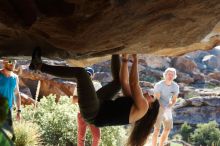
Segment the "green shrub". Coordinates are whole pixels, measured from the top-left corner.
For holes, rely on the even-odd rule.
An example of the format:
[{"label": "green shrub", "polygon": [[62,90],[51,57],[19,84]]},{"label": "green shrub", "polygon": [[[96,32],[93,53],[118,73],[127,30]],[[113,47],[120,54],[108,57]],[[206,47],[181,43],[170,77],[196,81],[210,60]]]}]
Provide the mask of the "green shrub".
[{"label": "green shrub", "polygon": [[61,97],[59,103],[55,103],[55,96],[51,95],[47,97],[42,98],[36,109],[34,109],[32,105],[24,109],[23,115],[24,119],[33,121],[35,123],[39,125],[42,132],[42,138],[44,143],[48,145],[66,145],[66,143],[76,141],[76,127],[77,129],[76,122],[76,116],[78,109],[76,105],[71,104],[71,103],[68,97]]},{"label": "green shrub", "polygon": [[185,122],[186,123],[182,124],[180,131],[181,137],[182,135],[182,140],[186,141],[187,142],[191,141],[190,140],[190,136],[193,131],[190,125],[189,125]]},{"label": "green shrub", "polygon": [[213,84],[207,83],[209,84],[205,84],[205,88],[212,89],[216,88],[216,86],[217,85]]},{"label": "green shrub", "polygon": [[186,101],[182,98],[181,97],[177,98],[177,99],[176,103],[180,103]]},{"label": "green shrub", "polygon": [[[25,120],[32,121],[40,126],[40,130],[42,131],[42,139],[45,145],[49,145],[58,146],[66,145],[67,143],[71,143],[76,146],[77,138],[77,120],[78,106],[72,104],[68,97],[61,97],[59,102],[55,104],[55,96],[51,95],[47,97],[42,98],[36,109],[33,108],[33,106],[28,106],[24,108],[22,114]],[[123,135],[125,135],[124,128],[120,126],[116,127],[106,127],[101,129],[101,146],[121,146],[122,140]],[[89,128],[88,129],[89,133],[88,131],[86,142],[87,145],[91,145],[91,136]]]},{"label": "green shrub", "polygon": [[121,126],[114,126],[110,127],[106,127],[102,128],[102,133],[101,138],[102,136],[101,146],[120,146],[124,145],[124,142],[126,141],[124,141],[126,137],[126,135],[125,137],[126,133],[125,129]]},{"label": "green shrub", "polygon": [[[126,135],[125,131],[127,131],[121,126],[113,126],[109,127],[105,127],[101,128],[101,139],[100,146],[120,146],[124,145],[126,139]],[[88,130],[86,137],[85,143],[87,146],[91,146],[92,142],[92,136],[90,131],[88,127],[87,132]]]},{"label": "green shrub", "polygon": [[172,137],[174,141],[175,140],[178,141],[182,140],[182,135],[178,134],[176,134]]},{"label": "green shrub", "polygon": [[219,146],[220,142],[220,131],[218,127],[218,124],[214,121],[212,121],[206,124],[199,124],[198,123],[197,128],[192,135],[192,139],[193,143],[197,146]]},{"label": "green shrub", "polygon": [[198,97],[200,96],[198,92],[194,91],[191,91],[185,95],[185,98],[188,99]]},{"label": "green shrub", "polygon": [[14,127],[16,138],[15,142],[15,146],[39,146],[41,143],[41,134],[40,136],[39,126],[30,122],[14,122]]}]

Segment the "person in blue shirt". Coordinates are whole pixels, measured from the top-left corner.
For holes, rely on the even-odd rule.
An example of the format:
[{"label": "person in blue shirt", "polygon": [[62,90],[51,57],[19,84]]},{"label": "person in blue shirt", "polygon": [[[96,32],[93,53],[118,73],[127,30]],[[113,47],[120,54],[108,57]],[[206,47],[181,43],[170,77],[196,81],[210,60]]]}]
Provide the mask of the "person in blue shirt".
[{"label": "person in blue shirt", "polygon": [[21,98],[19,90],[19,80],[17,75],[13,72],[15,68],[16,62],[16,60],[12,60],[5,58],[4,57],[3,64],[3,69],[0,70],[0,93],[1,97],[0,98],[6,98],[9,106],[9,110],[7,119],[3,126],[4,127],[9,128],[8,130],[12,132],[13,138],[12,136],[12,140],[15,140],[14,129],[13,131],[12,113],[14,99],[16,101],[16,105],[17,109],[16,118],[18,120],[20,120],[21,116]]}]

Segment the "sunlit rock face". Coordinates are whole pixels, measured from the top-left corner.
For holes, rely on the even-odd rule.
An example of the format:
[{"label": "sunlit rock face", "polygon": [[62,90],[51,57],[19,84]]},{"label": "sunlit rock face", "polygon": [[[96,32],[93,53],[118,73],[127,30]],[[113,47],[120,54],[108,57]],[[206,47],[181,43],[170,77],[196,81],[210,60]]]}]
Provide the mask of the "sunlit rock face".
[{"label": "sunlit rock face", "polygon": [[91,0],[7,0],[2,0],[0,3],[0,57],[5,56],[18,56],[22,58],[26,56],[30,56],[34,48],[38,46],[42,49],[43,56],[55,59],[57,58],[68,59],[77,59],[81,61],[77,63],[81,65],[90,64],[102,60],[102,58],[90,59],[92,58],[109,54],[126,52],[131,53],[143,53],[168,56],[175,56],[196,50],[207,50],[218,44],[220,39],[219,35],[220,29],[220,5],[219,0],[206,1],[196,0],[191,1],[171,0]]}]

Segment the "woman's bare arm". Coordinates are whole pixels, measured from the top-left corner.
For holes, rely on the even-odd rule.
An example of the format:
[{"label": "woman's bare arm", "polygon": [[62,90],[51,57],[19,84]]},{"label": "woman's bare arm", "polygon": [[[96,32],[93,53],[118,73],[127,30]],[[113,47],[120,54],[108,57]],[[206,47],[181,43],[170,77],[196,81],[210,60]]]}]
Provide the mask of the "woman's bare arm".
[{"label": "woman's bare arm", "polygon": [[134,122],[138,120],[144,116],[147,111],[149,106],[147,101],[143,95],[141,88],[139,84],[138,64],[138,62],[137,55],[133,55],[133,62],[132,67],[130,73],[130,78],[129,78],[131,93],[134,101],[134,105],[133,105],[131,110],[129,122]]}]

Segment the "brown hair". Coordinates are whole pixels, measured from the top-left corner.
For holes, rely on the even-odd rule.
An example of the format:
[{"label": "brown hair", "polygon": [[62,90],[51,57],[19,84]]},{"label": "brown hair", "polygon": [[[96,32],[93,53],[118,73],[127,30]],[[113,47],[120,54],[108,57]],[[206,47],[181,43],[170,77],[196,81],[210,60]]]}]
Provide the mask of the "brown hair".
[{"label": "brown hair", "polygon": [[158,113],[159,113],[159,101],[156,99],[152,104],[150,108],[149,108],[147,112],[140,120],[136,121],[134,125],[133,124],[133,128],[128,140],[127,145],[128,146],[143,146],[145,143],[156,121]]}]

